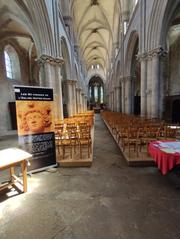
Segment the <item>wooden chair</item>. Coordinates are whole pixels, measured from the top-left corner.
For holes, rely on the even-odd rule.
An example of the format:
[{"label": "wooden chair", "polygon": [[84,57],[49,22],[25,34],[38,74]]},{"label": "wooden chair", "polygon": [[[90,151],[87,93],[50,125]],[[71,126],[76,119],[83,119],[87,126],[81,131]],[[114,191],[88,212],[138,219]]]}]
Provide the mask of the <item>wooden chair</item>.
[{"label": "wooden chair", "polygon": [[56,144],[58,148],[58,152],[60,155],[62,150],[62,159],[64,159],[66,155],[67,151],[69,153],[70,151],[70,157],[72,160],[73,154],[73,149],[75,153],[75,148],[78,144],[78,138],[77,127],[73,128],[75,129],[67,129],[63,131],[58,130],[57,134],[58,136],[56,142]]},{"label": "wooden chair", "polygon": [[92,147],[91,132],[91,128],[87,126],[88,127],[80,127],[79,130],[79,139],[80,155],[81,160],[82,158],[82,151],[83,147],[86,147],[88,152],[88,158],[90,158],[90,155],[92,151]]},{"label": "wooden chair", "polygon": [[136,152],[137,157],[138,155],[140,144],[141,143],[139,137],[139,133],[138,129],[129,129],[127,135],[127,137],[124,137],[122,140],[122,148],[124,152],[127,147],[128,149],[128,155],[130,158],[130,152],[132,148],[134,152]]}]

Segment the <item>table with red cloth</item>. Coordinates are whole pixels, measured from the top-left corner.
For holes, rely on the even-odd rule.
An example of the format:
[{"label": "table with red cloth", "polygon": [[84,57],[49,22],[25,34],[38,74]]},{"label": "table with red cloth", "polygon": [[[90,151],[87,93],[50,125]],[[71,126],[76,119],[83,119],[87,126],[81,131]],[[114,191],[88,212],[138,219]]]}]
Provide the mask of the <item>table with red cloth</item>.
[{"label": "table with red cloth", "polygon": [[177,140],[171,141],[173,140],[169,141],[162,140],[164,141],[153,141],[149,143],[148,148],[148,153],[150,154],[157,164],[158,167],[164,175],[174,167],[179,164],[180,164],[180,141],[175,141]]}]

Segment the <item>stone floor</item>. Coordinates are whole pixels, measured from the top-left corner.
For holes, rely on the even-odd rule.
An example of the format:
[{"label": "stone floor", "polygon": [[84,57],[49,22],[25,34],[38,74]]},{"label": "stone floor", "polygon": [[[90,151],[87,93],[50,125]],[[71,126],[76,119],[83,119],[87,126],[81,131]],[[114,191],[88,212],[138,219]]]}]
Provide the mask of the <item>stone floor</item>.
[{"label": "stone floor", "polygon": [[[0,239],[27,239],[31,238],[36,239],[134,239],[180,239],[180,188],[180,181],[178,177],[174,172],[170,173],[166,176],[162,176],[156,167],[134,168],[128,167],[119,149],[110,135],[107,129],[98,115],[96,115],[95,130],[94,155],[94,160],[91,168],[59,168],[34,174],[28,178],[28,193],[13,196],[13,191],[1,192],[0,201]],[[3,143],[1,139],[0,144],[2,149]]]}]

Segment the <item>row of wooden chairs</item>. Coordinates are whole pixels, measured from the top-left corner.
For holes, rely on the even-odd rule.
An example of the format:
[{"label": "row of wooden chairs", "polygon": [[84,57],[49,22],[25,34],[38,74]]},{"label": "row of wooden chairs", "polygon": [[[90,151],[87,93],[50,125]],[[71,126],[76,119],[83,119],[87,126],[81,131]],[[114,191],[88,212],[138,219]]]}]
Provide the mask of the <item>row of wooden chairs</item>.
[{"label": "row of wooden chairs", "polygon": [[62,120],[56,119],[55,122],[55,127],[60,124],[68,124],[73,123],[77,125],[82,123],[86,123],[90,126],[92,127],[94,124],[94,115],[89,113],[84,114],[80,113],[82,114],[74,115],[73,117],[65,118]]},{"label": "row of wooden chairs", "polygon": [[172,128],[167,124],[165,122],[158,119],[157,120],[151,119],[140,118],[140,117],[114,112],[103,112],[101,113],[103,118],[106,122],[110,130],[117,142],[122,148],[124,152],[127,148],[128,150],[128,154],[130,157],[130,151],[133,149],[136,153],[138,157],[138,155],[144,145],[147,146],[147,145],[150,141],[157,140],[162,140],[173,139],[176,137],[177,129],[176,127]]},{"label": "row of wooden chairs", "polygon": [[66,149],[70,150],[70,154],[71,160],[73,157],[73,150],[75,153],[78,148],[80,157],[81,160],[83,156],[82,151],[85,146],[87,149],[88,157],[89,159],[92,149],[91,129],[90,127],[86,125],[87,126],[83,127],[85,126],[77,128],[76,126],[67,127],[65,131],[63,128],[58,130],[56,133],[56,144],[58,148],[58,152],[60,155],[62,150],[62,158],[64,159],[65,157]]},{"label": "row of wooden chairs", "polygon": [[[80,159],[86,158],[90,158],[90,156],[92,152],[92,130],[94,118],[93,117],[94,115],[90,113],[86,114],[77,115],[73,117],[69,118],[64,119],[66,120],[56,122],[55,127],[55,137],[56,141],[57,151],[60,157],[60,158],[65,159],[70,153],[70,158],[73,159],[74,153],[78,155]],[[83,149],[86,149],[87,155],[84,156],[83,151]]]}]

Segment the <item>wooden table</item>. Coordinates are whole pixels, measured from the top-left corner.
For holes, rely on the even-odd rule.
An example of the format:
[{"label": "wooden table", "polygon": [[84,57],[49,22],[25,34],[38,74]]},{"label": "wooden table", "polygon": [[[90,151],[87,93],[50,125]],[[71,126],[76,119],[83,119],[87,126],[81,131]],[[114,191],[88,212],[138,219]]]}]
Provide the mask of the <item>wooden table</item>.
[{"label": "wooden table", "polygon": [[[2,170],[9,169],[11,178],[9,183],[0,187],[0,189],[2,189],[8,186],[10,185],[8,184],[15,185],[15,184],[16,181],[23,185],[23,192],[27,192],[27,160],[31,158],[32,156],[32,155],[18,148],[6,148],[8,149],[0,150],[0,171]],[[14,167],[18,165],[21,165],[23,180],[21,180],[15,175],[14,168]]]}]

